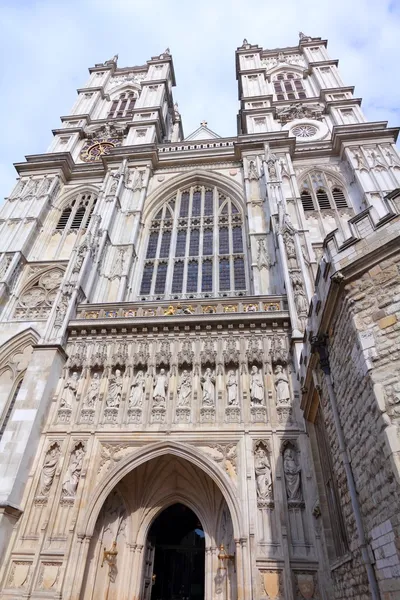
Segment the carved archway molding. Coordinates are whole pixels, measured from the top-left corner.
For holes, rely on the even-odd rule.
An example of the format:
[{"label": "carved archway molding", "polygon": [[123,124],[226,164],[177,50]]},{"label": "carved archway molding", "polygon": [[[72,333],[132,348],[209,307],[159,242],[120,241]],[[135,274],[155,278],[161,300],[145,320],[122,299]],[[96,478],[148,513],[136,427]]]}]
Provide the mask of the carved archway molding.
[{"label": "carved archway molding", "polygon": [[242,187],[232,179],[230,179],[226,176],[218,173],[200,169],[193,169],[193,170],[174,177],[163,185],[158,188],[147,197],[143,217],[143,222],[146,222],[156,210],[164,204],[177,191],[191,186],[202,185],[212,187],[216,187],[237,203],[240,207],[242,214],[244,214],[244,191]]},{"label": "carved archway molding", "polygon": [[40,338],[39,332],[29,326],[29,328],[18,333],[5,342],[0,348],[0,358],[1,372],[8,368],[12,371],[14,377],[16,377],[18,373],[18,367],[11,361],[15,356],[22,353],[29,346],[33,346],[37,344]]},{"label": "carved archway molding", "polygon": [[[180,442],[166,441],[147,445],[120,461],[95,490],[88,501],[86,510],[78,521],[77,534],[80,539],[87,537],[92,538],[97,518],[104,503],[110,493],[125,476],[141,465],[151,460],[168,454],[188,461],[208,475],[216,485],[225,500],[231,515],[235,538],[245,538],[242,512],[240,508],[237,489],[220,467],[216,465],[200,451],[194,447]],[[185,502],[202,520],[202,516],[198,514],[200,508],[189,498],[185,498]],[[157,507],[155,513],[147,524],[147,531],[160,508]],[[177,501],[175,495],[170,498],[172,504]],[[163,510],[168,505],[164,505]]]}]

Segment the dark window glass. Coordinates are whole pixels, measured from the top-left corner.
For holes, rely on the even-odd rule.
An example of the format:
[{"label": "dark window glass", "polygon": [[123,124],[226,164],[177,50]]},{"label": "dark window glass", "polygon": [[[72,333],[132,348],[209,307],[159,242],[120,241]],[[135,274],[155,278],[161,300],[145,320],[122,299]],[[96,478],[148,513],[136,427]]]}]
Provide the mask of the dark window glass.
[{"label": "dark window glass", "polygon": [[213,193],[210,189],[205,192],[205,201],[204,214],[207,215],[212,215],[213,213]]},{"label": "dark window glass", "polygon": [[230,290],[230,270],[229,259],[220,259],[219,264],[219,284],[220,290]]},{"label": "dark window glass", "polygon": [[183,282],[184,264],[182,261],[177,261],[176,263],[175,261],[174,269],[172,285],[172,293],[181,293],[182,291]]},{"label": "dark window glass", "polygon": [[284,100],[284,95],[282,94],[278,94],[277,96],[277,100]]},{"label": "dark window glass", "polygon": [[72,221],[71,226],[72,229],[76,229],[80,228],[83,219],[85,214],[86,208],[85,206],[80,206],[77,210]]},{"label": "dark window glass", "polygon": [[243,251],[242,229],[240,226],[235,226],[237,227],[233,227],[232,231],[233,249],[233,253],[242,253]]},{"label": "dark window glass", "polygon": [[288,73],[287,75],[287,79],[295,79],[295,77],[293,73]]},{"label": "dark window glass", "polygon": [[212,260],[203,260],[202,267],[202,291],[204,292],[208,291],[212,291],[213,273],[213,265]]},{"label": "dark window glass", "polygon": [[198,262],[193,260],[191,260],[188,264],[187,280],[186,291],[189,292],[197,292],[198,267]]},{"label": "dark window glass", "polygon": [[279,74],[277,77],[278,80],[282,80],[284,79],[284,75],[283,74]]},{"label": "dark window glass", "polygon": [[171,232],[169,231],[164,231],[163,234],[161,244],[159,257],[165,258],[169,256],[169,252],[171,237]]},{"label": "dark window glass", "polygon": [[181,197],[180,214],[181,217],[186,217],[188,216],[189,204],[189,192],[184,192]]},{"label": "dark window glass", "polygon": [[232,201],[231,206],[231,210],[233,214],[235,214],[239,212],[238,209],[234,203]]},{"label": "dark window glass", "polygon": [[298,97],[302,99],[306,98],[306,96],[305,92],[299,92],[298,96],[300,96]]},{"label": "dark window glass", "polygon": [[275,91],[280,92],[281,90],[281,86],[280,82],[274,82],[274,85]]},{"label": "dark window glass", "polygon": [[190,232],[190,242],[189,255],[192,256],[198,256],[199,252],[199,245],[200,233],[199,229],[192,229]]},{"label": "dark window glass", "polygon": [[118,105],[119,100],[114,100],[112,103],[108,116],[111,117],[113,117]]},{"label": "dark window glass", "polygon": [[140,293],[142,294],[146,294],[146,295],[150,293],[152,277],[153,273],[154,266],[153,263],[149,263],[151,264],[146,264],[144,268],[143,273]]},{"label": "dark window glass", "polygon": [[151,232],[149,238],[146,258],[153,258],[156,256],[157,246],[159,233],[158,231],[156,232]]},{"label": "dark window glass", "polygon": [[192,216],[200,216],[201,212],[201,192],[196,190],[193,194],[192,203]]},{"label": "dark window glass", "polygon": [[238,257],[234,259],[234,274],[235,290],[244,290],[246,287],[245,276],[244,259]]},{"label": "dark window glass", "polygon": [[303,85],[301,80],[300,79],[296,79],[294,82],[295,86],[298,90],[302,90],[303,89]]},{"label": "dark window glass", "polygon": [[177,234],[176,247],[175,255],[178,256],[183,256],[185,255],[186,243],[186,230],[179,230]]},{"label": "dark window glass", "polygon": [[296,99],[296,95],[293,93],[288,93],[288,99]]},{"label": "dark window glass", "polygon": [[213,230],[209,229],[205,229],[203,233],[203,255],[212,255],[213,253]]},{"label": "dark window glass", "polygon": [[290,81],[285,81],[284,84],[285,90],[288,91],[292,91],[292,85]]},{"label": "dark window glass", "polygon": [[56,228],[59,229],[64,229],[66,226],[72,211],[73,210],[69,207],[65,209],[64,209],[60,217]]},{"label": "dark window glass", "polygon": [[219,253],[222,254],[229,254],[229,231],[227,227],[224,227],[219,229]]},{"label": "dark window glass", "polygon": [[163,262],[158,264],[156,279],[155,288],[155,294],[163,294],[165,291],[165,286],[167,270],[167,263]]},{"label": "dark window glass", "polygon": [[22,384],[22,378],[17,385],[11,401],[9,405],[0,428],[0,441],[2,437],[9,421],[14,408],[18,393]]},{"label": "dark window glass", "polygon": [[95,208],[96,204],[96,198],[93,203],[88,216],[87,219],[85,226],[87,228],[89,226],[91,218]]}]

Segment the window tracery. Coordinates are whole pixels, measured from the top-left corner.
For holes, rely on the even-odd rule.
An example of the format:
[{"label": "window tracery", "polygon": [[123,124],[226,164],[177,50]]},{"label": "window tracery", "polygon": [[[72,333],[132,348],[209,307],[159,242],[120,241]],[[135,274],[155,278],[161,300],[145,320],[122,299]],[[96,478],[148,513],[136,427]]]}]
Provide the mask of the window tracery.
[{"label": "window tracery", "polygon": [[96,203],[97,199],[93,194],[87,193],[83,193],[74,198],[63,210],[59,218],[56,228],[58,230],[88,228]]},{"label": "window tracery", "polygon": [[332,178],[322,171],[313,171],[307,175],[302,184],[300,195],[303,208],[305,212],[348,208],[349,205],[346,196],[343,185],[339,182],[334,181]]},{"label": "window tracery", "polygon": [[163,297],[205,297],[216,294],[221,296],[244,293],[246,289],[246,275],[243,236],[243,217],[234,202],[216,189],[212,189],[201,186],[194,186],[179,192],[159,209],[151,220],[139,294],[147,299]]},{"label": "window tracery", "polygon": [[291,72],[285,72],[277,74],[273,78],[274,92],[277,100],[288,100],[303,99],[307,97],[301,77],[299,74]]}]

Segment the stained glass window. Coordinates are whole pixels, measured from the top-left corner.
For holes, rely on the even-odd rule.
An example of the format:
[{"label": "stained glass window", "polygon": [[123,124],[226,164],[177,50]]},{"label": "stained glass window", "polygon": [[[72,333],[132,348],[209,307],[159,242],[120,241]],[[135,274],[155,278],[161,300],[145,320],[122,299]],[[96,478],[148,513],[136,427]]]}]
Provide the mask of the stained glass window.
[{"label": "stained glass window", "polygon": [[204,297],[234,294],[238,291],[246,291],[246,273],[243,236],[243,217],[241,211],[228,194],[222,193],[216,188],[212,189],[199,186],[193,187],[177,193],[164,204],[162,208],[158,207],[148,226],[148,239],[145,254],[140,294],[154,300],[159,297],[172,298],[179,294],[185,297]]}]

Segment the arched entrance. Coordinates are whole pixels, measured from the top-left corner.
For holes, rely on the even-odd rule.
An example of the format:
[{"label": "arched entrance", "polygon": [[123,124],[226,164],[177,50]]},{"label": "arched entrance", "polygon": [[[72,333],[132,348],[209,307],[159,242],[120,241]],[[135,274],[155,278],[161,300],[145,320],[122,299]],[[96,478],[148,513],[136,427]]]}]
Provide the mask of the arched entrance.
[{"label": "arched entrance", "polygon": [[145,577],[145,600],[204,600],[205,568],[205,535],[203,527],[196,514],[184,504],[177,503],[170,506],[160,513],[153,523],[149,531],[146,554]]},{"label": "arched entrance", "polygon": [[[147,454],[147,460],[136,456],[136,465],[129,467],[128,460],[115,468],[124,474],[118,478],[109,478],[106,489],[114,501],[104,500],[100,510],[87,551],[76,557],[76,568],[73,577],[77,587],[79,578],[82,582],[70,598],[84,600],[104,599],[111,600],[176,600],[183,598],[190,600],[235,600],[243,598],[242,591],[246,589],[246,575],[243,570],[246,563],[242,545],[234,536],[234,529],[239,521],[240,509],[235,500],[235,527],[225,496],[231,504],[234,487],[228,476],[193,448],[178,443],[170,452],[161,452],[160,444]],[[196,573],[204,573],[203,586],[196,574],[193,588],[188,590],[188,584],[183,576],[180,581],[181,589],[175,581],[172,591],[165,594],[165,564],[180,566],[179,561],[186,561],[184,568],[195,562]],[[180,519],[175,531],[162,523],[181,509],[188,515]],[[116,565],[111,570],[104,558],[104,550],[116,550]],[[194,557],[198,549],[202,549],[204,566],[199,566]],[[219,556],[221,543],[228,558],[222,560]],[[151,580],[154,574],[162,583],[154,587]],[[159,563],[155,564],[157,544],[161,550]],[[184,558],[177,558],[179,548],[182,544]],[[195,529],[199,530],[198,539],[192,534]],[[87,512],[90,521],[93,509]],[[167,549],[177,551],[168,555]],[[85,572],[79,575],[81,565]],[[114,532],[119,532],[116,539]]]}]

